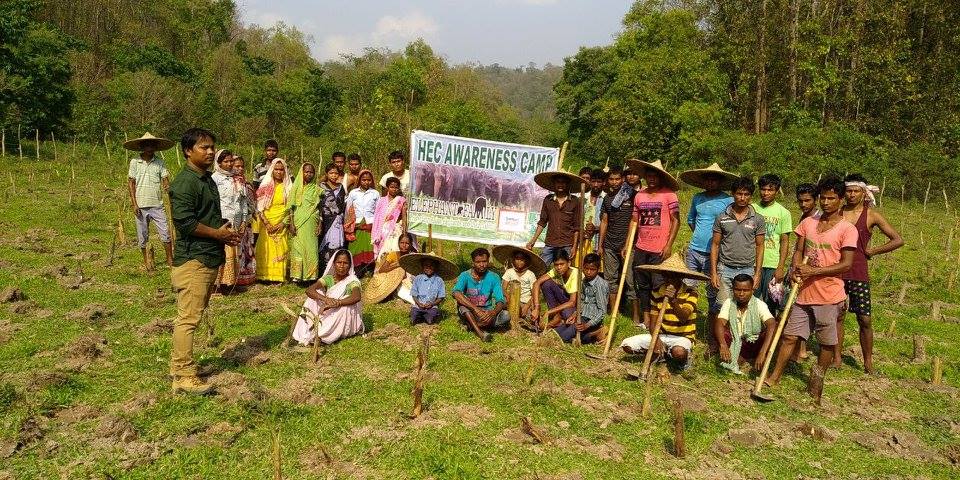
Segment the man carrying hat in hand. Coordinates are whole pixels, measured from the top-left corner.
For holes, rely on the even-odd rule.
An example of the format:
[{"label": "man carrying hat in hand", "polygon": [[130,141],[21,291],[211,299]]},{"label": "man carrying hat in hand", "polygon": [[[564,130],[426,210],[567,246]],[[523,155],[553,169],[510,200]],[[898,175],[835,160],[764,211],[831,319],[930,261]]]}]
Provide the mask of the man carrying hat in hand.
[{"label": "man carrying hat in hand", "polygon": [[169,191],[170,181],[168,172],[163,161],[155,157],[155,152],[170,149],[174,145],[171,140],[155,137],[147,131],[142,137],[128,141],[123,144],[125,149],[139,151],[139,158],[130,159],[128,174],[128,187],[136,220],[138,244],[143,256],[145,270],[149,272],[154,270],[153,260],[147,256],[147,246],[150,222],[152,221],[163,244],[168,267],[173,267],[173,253],[166,214],[164,208],[163,196]]}]

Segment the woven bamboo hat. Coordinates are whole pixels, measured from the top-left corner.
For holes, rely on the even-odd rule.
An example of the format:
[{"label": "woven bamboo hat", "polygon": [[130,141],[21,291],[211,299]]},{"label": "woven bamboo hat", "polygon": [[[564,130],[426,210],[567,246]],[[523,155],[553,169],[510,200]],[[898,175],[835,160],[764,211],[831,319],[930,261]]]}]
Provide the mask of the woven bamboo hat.
[{"label": "woven bamboo hat", "polygon": [[402,268],[396,268],[384,273],[375,273],[363,289],[362,296],[362,300],[364,304],[374,304],[379,303],[385,299],[397,289],[403,280],[405,273]]},{"label": "woven bamboo hat", "polygon": [[402,256],[399,262],[401,268],[408,273],[412,275],[418,275],[423,273],[423,260],[429,259],[435,261],[437,266],[436,273],[439,277],[446,281],[451,280],[457,277],[459,273],[457,266],[449,260],[436,255],[432,252],[428,253],[412,253]]},{"label": "woven bamboo hat", "polygon": [[550,191],[554,191],[554,179],[558,177],[569,179],[569,192],[579,191],[580,183],[584,183],[583,179],[577,175],[565,171],[559,170],[557,171],[552,171],[542,172],[534,176],[534,182],[543,189]]},{"label": "woven bamboo hat", "polygon": [[636,270],[644,270],[659,273],[665,276],[669,276],[702,280],[710,280],[707,276],[699,272],[688,269],[684,261],[679,253],[675,253],[660,264],[654,265],[640,265],[635,267]]},{"label": "woven bamboo hat", "polygon": [[647,170],[653,170],[660,174],[665,186],[675,191],[679,189],[680,185],[676,178],[669,174],[659,159],[653,162],[648,162],[636,159],[630,159],[626,162],[632,171],[639,171],[641,175],[645,174]]},{"label": "woven bamboo hat", "polygon": [[736,174],[729,172],[723,170],[717,163],[713,163],[708,167],[700,169],[693,169],[682,172],[679,176],[681,181],[685,183],[699,188],[706,189],[706,180],[711,176],[717,177],[721,179],[720,189],[725,190],[729,189],[730,185],[739,178]]},{"label": "woven bamboo hat", "polygon": [[499,262],[506,268],[512,268],[512,260],[516,252],[522,252],[528,256],[528,268],[538,277],[544,274],[548,269],[546,264],[541,257],[530,250],[523,247],[511,245],[499,245],[494,248],[492,253],[495,259]]},{"label": "woven bamboo hat", "polygon": [[155,151],[161,151],[166,150],[174,146],[175,143],[170,139],[154,137],[150,132],[146,132],[142,137],[135,139],[129,140],[123,143],[123,147],[128,150],[137,151],[142,151],[145,145],[152,144]]}]

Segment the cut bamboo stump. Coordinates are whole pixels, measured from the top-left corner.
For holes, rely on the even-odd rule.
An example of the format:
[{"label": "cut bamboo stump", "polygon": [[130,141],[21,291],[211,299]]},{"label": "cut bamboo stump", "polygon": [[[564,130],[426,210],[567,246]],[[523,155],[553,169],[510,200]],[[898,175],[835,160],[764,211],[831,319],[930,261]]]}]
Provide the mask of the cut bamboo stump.
[{"label": "cut bamboo stump", "polygon": [[892,319],[885,333],[885,335],[889,337],[893,336],[896,326],[896,319]]},{"label": "cut bamboo stump", "polygon": [[904,304],[908,290],[914,286],[909,283],[904,283],[901,287],[898,297],[897,301],[898,305],[904,305]]},{"label": "cut bamboo stump", "polygon": [[673,454],[678,458],[684,458],[686,452],[685,443],[684,420],[684,411],[682,401],[679,397],[672,400],[672,415],[674,439],[673,440]]},{"label": "cut bamboo stump", "polygon": [[278,432],[274,431],[272,435],[273,439],[273,443],[272,456],[274,471],[274,480],[282,480],[281,456],[280,441],[280,437]]},{"label": "cut bamboo stump", "polygon": [[912,360],[915,362],[921,362],[926,360],[925,341],[925,337],[915,334],[913,337],[913,355]]},{"label": "cut bamboo stump", "polygon": [[931,383],[934,385],[942,385],[942,365],[941,360],[939,356],[932,356],[932,368]]},{"label": "cut bamboo stump", "polygon": [[532,422],[529,417],[525,416],[521,418],[521,430],[526,434],[530,436],[535,442],[539,444],[546,444],[548,440],[547,436],[538,428],[534,426]]},{"label": "cut bamboo stump", "polygon": [[939,321],[942,317],[941,312],[941,307],[942,303],[939,301],[934,301],[931,305],[931,317],[935,320]]},{"label": "cut bamboo stump", "polygon": [[508,309],[510,320],[511,330],[517,331],[519,327],[519,322],[521,310],[520,292],[521,288],[520,282],[516,281],[511,281],[508,285],[508,291],[509,295],[508,304]]},{"label": "cut bamboo stump", "polygon": [[420,337],[420,346],[417,357],[417,362],[415,370],[415,384],[412,392],[413,400],[413,409],[410,416],[412,418],[416,418],[422,414],[423,410],[423,396],[425,377],[425,370],[429,352],[430,338],[427,334]]}]

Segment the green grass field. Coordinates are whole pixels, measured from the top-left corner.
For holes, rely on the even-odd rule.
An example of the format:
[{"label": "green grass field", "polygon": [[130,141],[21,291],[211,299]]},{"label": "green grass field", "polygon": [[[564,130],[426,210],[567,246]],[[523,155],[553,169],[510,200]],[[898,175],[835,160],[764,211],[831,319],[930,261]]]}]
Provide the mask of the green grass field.
[{"label": "green grass field", "polygon": [[[624,380],[624,370],[639,367],[617,355],[607,363],[584,357],[599,348],[542,345],[525,332],[500,335],[485,345],[453,322],[451,303],[439,328],[409,327],[406,311],[386,304],[364,308],[369,334],[329,346],[317,364],[309,356],[278,348],[291,323],[279,303],[296,308],[303,292],[295,286],[256,286],[243,294],[214,298],[209,313],[215,336],[198,329],[196,354],[221,394],[202,398],[173,395],[166,375],[170,344],[169,324],[176,312],[167,269],[142,274],[124,184],[126,165],[114,151],[112,165],[99,152],[73,157],[78,166],[71,168],[61,150],[60,162],[4,157],[0,185],[0,287],[19,287],[26,299],[0,304],[0,478],[125,478],[274,479],[274,437],[278,438],[282,478],[920,478],[957,478],[960,458],[960,296],[954,287],[960,246],[957,217],[932,199],[928,209],[887,196],[883,210],[908,241],[903,249],[873,261],[877,377],[860,372],[855,320],[848,318],[844,368],[829,371],[822,408],[815,408],[803,392],[809,363],[791,368],[774,394],[779,401],[759,406],[749,399],[750,378],[725,374],[713,362],[699,361],[690,376],[659,377],[653,388],[652,416],[641,416],[643,383]],[[424,414],[414,420],[408,417],[419,334],[431,337]],[[677,398],[685,405],[686,458],[675,458],[669,400]],[[109,262],[120,204],[128,246],[118,248]],[[926,361],[911,362],[914,334],[926,337]],[[944,385],[930,385],[932,356],[943,360]],[[539,444],[521,430],[521,417],[528,417],[546,439]],[[442,249],[464,265],[468,248],[450,243]],[[634,333],[634,327],[621,318],[618,339]],[[942,301],[941,318],[931,318],[932,301]],[[905,283],[910,283],[903,306],[896,299]]]}]

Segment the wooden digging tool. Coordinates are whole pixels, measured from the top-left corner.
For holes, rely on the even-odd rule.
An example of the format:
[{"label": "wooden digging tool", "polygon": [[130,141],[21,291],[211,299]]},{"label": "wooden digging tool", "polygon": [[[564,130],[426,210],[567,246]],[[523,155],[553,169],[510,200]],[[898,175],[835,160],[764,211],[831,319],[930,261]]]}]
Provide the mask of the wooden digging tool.
[{"label": "wooden digging tool", "polygon": [[[800,284],[795,282],[791,288],[785,307],[781,313],[780,320],[769,348],[761,371],[751,392],[751,398],[759,402],[765,403],[773,401],[773,397],[760,393],[764,384],[770,364],[773,358],[786,323],[787,319],[796,299]],[[803,265],[807,264],[808,258],[804,256]],[[733,362],[737,359],[731,359]]]},{"label": "wooden digging tool", "polygon": [[629,226],[626,247],[626,253],[621,270],[618,287],[614,303],[611,307],[611,311],[610,322],[603,352],[601,356],[588,353],[587,356],[596,359],[607,359],[616,329],[616,321],[619,314],[619,307],[623,293],[627,274],[631,264],[633,247],[632,247],[637,230],[637,220],[632,218]]},{"label": "wooden digging tool", "polygon": [[[664,316],[670,300],[666,295],[661,302],[659,311],[651,332],[651,339],[645,355],[644,362],[641,368],[641,378],[649,382],[649,371],[651,368],[653,353],[656,347]],[[667,276],[667,273],[661,272],[662,275]]]},{"label": "wooden digging tool", "polygon": [[[584,210],[586,201],[585,202],[586,185],[581,180],[580,185],[580,194],[579,201],[581,209],[581,215],[579,219],[577,253],[578,260],[577,271],[577,280],[578,290],[576,294],[577,305],[575,310],[574,325],[579,324],[581,320],[582,306],[583,273],[582,274],[583,260],[585,253],[583,247],[585,244],[584,236],[585,232],[583,225],[585,218]],[[580,347],[582,344],[581,331],[577,330],[576,335],[573,341],[573,346]]]}]

